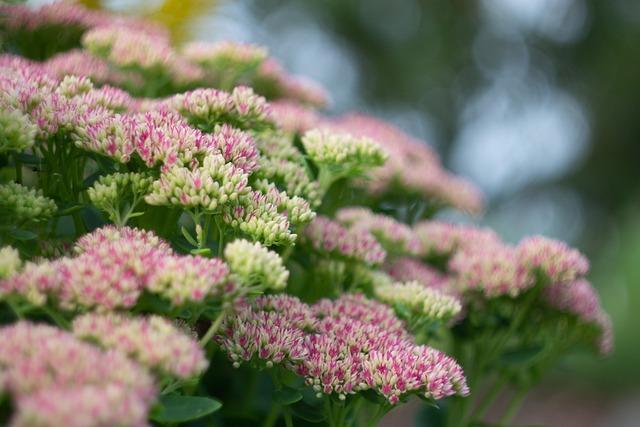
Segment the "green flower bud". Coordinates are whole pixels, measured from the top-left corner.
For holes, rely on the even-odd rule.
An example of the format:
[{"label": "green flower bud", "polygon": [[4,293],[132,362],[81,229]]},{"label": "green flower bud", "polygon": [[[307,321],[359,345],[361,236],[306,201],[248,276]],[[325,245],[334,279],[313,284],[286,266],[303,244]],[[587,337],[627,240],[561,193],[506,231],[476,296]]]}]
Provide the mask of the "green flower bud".
[{"label": "green flower bud", "polygon": [[228,244],[224,250],[225,259],[232,273],[232,280],[236,280],[243,285],[249,287],[259,287],[263,289],[279,290],[283,290],[286,286],[289,274],[283,264],[282,258],[276,253],[267,249],[257,242],[253,243],[243,239],[238,239]]},{"label": "green flower bud", "polygon": [[17,183],[12,182],[0,185],[0,219],[6,224],[12,223],[15,224],[27,221],[33,221],[35,222],[45,220],[52,216],[57,208],[54,201],[46,197],[44,197],[41,190],[32,189]]}]

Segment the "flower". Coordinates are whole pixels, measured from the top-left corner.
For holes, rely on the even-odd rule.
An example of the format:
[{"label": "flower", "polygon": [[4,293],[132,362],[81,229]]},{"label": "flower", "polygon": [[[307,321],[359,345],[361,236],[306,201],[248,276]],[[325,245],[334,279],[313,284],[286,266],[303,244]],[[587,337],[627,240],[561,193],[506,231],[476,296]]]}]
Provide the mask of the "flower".
[{"label": "flower", "polygon": [[291,325],[308,332],[314,331],[318,322],[315,311],[308,305],[304,303],[297,297],[286,294],[278,294],[276,295],[262,295],[257,297],[251,304],[256,310],[271,311],[282,314],[287,318]]},{"label": "flower", "polygon": [[78,49],[73,49],[68,51],[60,53],[52,57],[43,64],[43,66],[47,73],[57,78],[62,78],[68,75],[81,76],[85,76],[91,79],[94,83],[101,84],[107,83],[112,84],[122,83],[124,79],[124,74],[110,68],[108,62],[84,50]]},{"label": "flower", "polygon": [[105,352],[90,344],[79,341],[68,332],[46,325],[22,321],[0,328],[0,340],[4,343],[0,350],[0,369],[3,373],[6,390],[13,396],[16,409],[11,425],[24,426],[100,426],[113,425],[140,426],[145,424],[147,413],[156,395],[156,388],[152,378],[144,369],[117,351]]},{"label": "flower", "polygon": [[180,206],[187,209],[201,209],[211,212],[219,210],[225,205],[233,202],[237,202],[240,197],[247,194],[249,190],[247,183],[248,177],[242,170],[231,163],[227,163],[221,154],[213,154],[205,157],[202,165],[192,169],[186,167],[174,166],[162,174],[159,179],[153,182],[150,193],[145,196],[145,201],[151,205],[168,205]]},{"label": "flower", "polygon": [[291,197],[285,192],[280,192],[274,184],[264,179],[259,179],[254,182],[253,187],[257,189],[264,197],[265,202],[276,206],[279,212],[287,216],[291,223],[295,225],[301,225],[309,222],[315,218],[316,214],[311,209],[309,202],[302,198],[297,196]]},{"label": "flower", "polygon": [[289,274],[288,270],[284,267],[282,259],[278,254],[267,249],[257,242],[253,243],[243,239],[237,239],[225,246],[224,255],[225,259],[231,271],[231,279],[238,282],[245,287],[258,287],[262,289],[282,290],[286,287]]},{"label": "flower", "polygon": [[29,116],[16,109],[2,106],[0,102],[0,153],[12,151],[22,151],[31,147],[34,143],[37,130],[37,126],[31,122]]},{"label": "flower", "polygon": [[122,201],[128,201],[131,211],[138,202],[147,192],[152,182],[152,178],[141,173],[130,172],[128,173],[117,173],[101,176],[87,191],[89,198],[94,206],[108,213],[110,219],[115,222],[119,222],[122,220],[120,212],[120,205]]},{"label": "flower", "polygon": [[19,252],[14,248],[10,246],[5,246],[0,248],[0,280],[8,278],[12,276],[18,272],[22,266],[22,262],[20,258]]},{"label": "flower", "polygon": [[337,300],[322,299],[312,306],[313,310],[319,318],[332,317],[339,319],[346,318],[358,321],[367,324],[375,325],[388,332],[397,335],[408,337],[402,321],[398,319],[393,310],[388,306],[377,301],[367,298],[361,294],[351,294],[347,293],[342,295]]},{"label": "flower", "polygon": [[518,253],[524,264],[531,269],[537,269],[543,273],[552,283],[559,282],[569,282],[574,280],[587,274],[589,270],[589,263],[585,256],[581,254],[578,250],[569,247],[566,243],[540,236],[536,236],[523,239],[518,246]]},{"label": "flower", "polygon": [[598,328],[599,332],[597,339],[597,345],[601,354],[606,355],[611,353],[613,349],[613,334],[611,320],[601,306],[597,292],[587,280],[580,279],[566,283],[555,283],[544,288],[543,292],[543,296],[546,302],[552,307],[560,311],[570,313],[576,316],[581,323],[594,325]]},{"label": "flower", "polygon": [[233,291],[233,287],[228,285],[227,278],[229,270],[225,263],[218,259],[198,256],[180,256],[174,255],[161,258],[150,272],[146,286],[148,290],[167,299],[175,306],[179,306],[188,302],[199,303],[211,298],[219,298]]},{"label": "flower", "polygon": [[506,295],[514,297],[534,285],[534,279],[529,268],[522,263],[516,248],[499,243],[495,243],[459,251],[449,260],[449,269],[453,273],[455,285],[464,291],[477,290],[490,298]]},{"label": "flower", "polygon": [[321,121],[319,114],[313,109],[292,101],[284,100],[270,102],[270,114],[274,122],[282,129],[288,132],[301,134],[318,126]]},{"label": "flower", "polygon": [[127,241],[138,246],[141,250],[147,250],[151,249],[156,250],[164,254],[169,255],[173,253],[169,244],[156,236],[154,232],[136,228],[128,227],[119,227],[111,225],[106,225],[102,227],[84,235],[77,240],[74,247],[76,253],[88,252],[113,242],[122,241]]},{"label": "flower", "polygon": [[302,143],[309,158],[320,167],[325,167],[333,174],[338,176],[357,175],[374,167],[382,165],[387,157],[386,151],[370,138],[357,138],[347,134],[338,134],[315,129],[306,132],[302,138]]},{"label": "flower", "polygon": [[268,54],[267,49],[263,47],[251,44],[239,43],[231,41],[222,41],[217,43],[197,42],[191,42],[186,44],[182,50],[183,55],[189,60],[199,64],[208,68],[213,72],[223,73],[232,70],[236,73],[240,74],[248,70],[255,69],[261,62],[265,60]]},{"label": "flower", "polygon": [[303,233],[303,240],[309,244],[313,249],[321,254],[328,254],[353,260],[362,262],[366,264],[373,265],[382,263],[386,257],[386,253],[374,237],[368,231],[360,229],[350,230],[333,221],[326,217],[318,215],[313,221],[304,228]]},{"label": "flower", "polygon": [[266,311],[253,308],[249,306],[230,316],[226,316],[221,327],[221,333],[215,338],[221,348],[225,351],[235,367],[239,367],[241,363],[252,360],[258,362],[264,363],[266,367],[271,367],[275,364],[281,364],[290,365],[305,358],[307,354],[306,339],[306,333],[290,321],[287,311]]},{"label": "flower", "polygon": [[493,231],[487,228],[478,228],[470,225],[449,223],[435,220],[428,220],[417,223],[414,227],[414,231],[417,236],[422,242],[422,255],[427,257],[432,256],[451,256],[456,250],[474,247],[480,247],[500,242],[499,236]]},{"label": "flower", "polygon": [[277,245],[289,245],[296,241],[297,235],[289,231],[290,223],[287,217],[278,211],[278,206],[270,202],[269,197],[258,191],[252,191],[246,196],[241,198],[238,205],[228,207],[223,213],[222,218],[227,225],[241,232],[252,240],[259,241],[266,246]]},{"label": "flower", "polygon": [[398,306],[400,308],[399,312],[402,316],[403,310],[407,309],[414,315],[433,321],[438,321],[443,322],[453,318],[461,311],[462,307],[460,301],[456,298],[436,289],[427,287],[421,283],[414,281],[402,283],[398,282],[390,284],[379,285],[374,288],[374,293],[377,298],[386,303],[394,307]]},{"label": "flower", "polygon": [[113,349],[125,354],[142,365],[179,378],[189,378],[201,374],[208,367],[208,362],[203,351],[196,341],[181,331],[169,321],[159,316],[155,315],[144,317],[130,317],[114,313],[102,314],[90,313],[75,318],[72,327],[72,332],[76,337],[96,343],[106,349]]},{"label": "flower", "polygon": [[450,292],[450,282],[448,277],[434,268],[427,265],[417,259],[406,257],[395,258],[386,262],[383,269],[392,277],[398,281],[404,282],[411,281],[418,281],[424,286]]},{"label": "flower", "polygon": [[417,255],[421,250],[421,244],[410,227],[388,216],[380,214],[375,214],[366,208],[356,207],[348,207],[339,209],[336,213],[336,220],[350,227],[352,229],[360,229],[367,230],[376,237],[385,249],[389,252],[399,254],[408,254]]},{"label": "flower", "polygon": [[391,404],[396,404],[404,394],[415,392],[422,394],[427,398],[436,400],[453,395],[467,396],[469,392],[462,368],[454,360],[443,353],[427,346],[418,346],[401,343],[397,345],[373,350],[364,363],[364,377],[368,385],[386,397]]},{"label": "flower", "polygon": [[372,194],[381,194],[394,191],[399,185],[404,192],[415,193],[425,198],[433,199],[442,204],[473,213],[479,213],[482,209],[483,202],[481,192],[469,182],[459,177],[452,175],[444,170],[437,155],[427,144],[408,135],[399,129],[376,118],[360,114],[349,114],[323,124],[325,128],[338,132],[347,132],[359,137],[367,137],[372,139],[388,153],[388,161],[381,167],[373,171],[374,178],[364,184]]},{"label": "flower", "polygon": [[41,190],[30,188],[14,182],[10,182],[5,184],[0,184],[0,217],[5,224],[18,224],[27,221],[32,221],[36,222],[45,220],[52,216],[56,211],[57,207],[54,201],[44,196]]},{"label": "flower", "polygon": [[119,426],[142,427],[147,425],[147,415],[150,405],[142,399],[134,395],[125,387],[116,384],[96,385],[86,385],[70,388],[51,387],[17,399],[16,405],[16,412],[11,421],[11,427],[98,427]]}]

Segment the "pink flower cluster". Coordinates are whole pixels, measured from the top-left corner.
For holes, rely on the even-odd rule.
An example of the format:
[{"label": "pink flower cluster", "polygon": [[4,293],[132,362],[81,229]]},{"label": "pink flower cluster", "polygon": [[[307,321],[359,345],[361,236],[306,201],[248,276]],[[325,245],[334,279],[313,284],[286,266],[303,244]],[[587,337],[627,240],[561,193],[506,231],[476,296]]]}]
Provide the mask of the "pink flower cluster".
[{"label": "pink flower cluster", "polygon": [[348,207],[337,210],[336,219],[343,224],[348,226],[353,230],[364,230],[368,231],[375,236],[386,250],[391,253],[401,254],[416,255],[421,252],[421,243],[410,227],[388,216],[374,213],[368,209],[360,207]]},{"label": "pink flower cluster", "polygon": [[478,189],[469,182],[445,171],[433,150],[423,142],[410,137],[396,127],[372,117],[358,114],[351,114],[326,123],[328,127],[351,133],[356,136],[366,136],[378,142],[389,154],[389,158],[383,166],[374,171],[374,179],[367,181],[368,189],[377,195],[391,189],[394,183],[398,183],[403,189],[415,192],[424,197],[432,198],[442,203],[468,212],[479,213],[482,209],[483,203],[482,196]]},{"label": "pink flower cluster", "polygon": [[234,315],[226,317],[221,328],[221,333],[215,339],[237,368],[243,362],[253,361],[257,363],[263,363],[268,367],[281,363],[290,368],[307,356],[307,335],[303,328],[307,326],[307,319],[311,319],[311,310],[295,297],[283,296],[276,297],[259,297],[256,309],[250,305],[240,307]]},{"label": "pink flower cluster", "polygon": [[462,369],[453,359],[429,347],[415,345],[401,322],[388,306],[368,299],[361,295],[345,294],[335,301],[322,300],[310,307],[294,297],[284,295],[260,297],[253,303],[247,303],[237,310],[236,314],[225,321],[222,333],[216,339],[236,366],[245,361],[260,361],[270,367],[279,362],[304,377],[306,382],[321,396],[335,394],[343,400],[347,395],[370,389],[377,391],[395,405],[404,394],[420,393],[429,398],[438,399],[455,394],[466,395],[468,391]]},{"label": "pink flower cluster", "polygon": [[562,283],[572,281],[587,274],[589,270],[589,264],[588,259],[577,250],[569,247],[566,243],[541,236],[534,236],[525,239],[520,242],[518,246],[519,255],[522,261],[528,268],[538,270],[546,275],[551,283]]},{"label": "pink flower cluster", "polygon": [[568,283],[555,283],[549,286],[544,289],[544,297],[548,304],[558,310],[570,313],[574,315],[582,322],[595,325],[599,328],[600,332],[597,342],[598,347],[601,354],[606,355],[611,353],[613,349],[613,333],[611,321],[606,312],[602,309],[597,291],[593,287],[586,279],[579,279]]},{"label": "pink flower cluster", "polygon": [[417,281],[428,287],[447,291],[451,291],[450,286],[450,278],[441,272],[414,258],[404,257],[389,260],[385,263],[384,268],[385,272],[395,279],[401,282]]},{"label": "pink flower cluster", "polygon": [[379,264],[383,262],[386,256],[386,252],[371,233],[363,229],[348,229],[333,221],[326,217],[318,215],[303,231],[303,239],[314,248],[313,249],[321,253],[334,255],[370,264]]},{"label": "pink flower cluster", "polygon": [[252,88],[244,86],[238,86],[230,93],[221,90],[208,88],[198,89],[173,96],[161,102],[160,106],[166,105],[167,107],[175,110],[193,122],[205,124],[211,127],[215,124],[226,121],[230,121],[244,128],[250,128],[270,124],[269,107],[264,97],[255,94]]},{"label": "pink flower cluster", "polygon": [[297,370],[318,393],[330,394],[335,393],[342,399],[348,394],[371,388],[386,397],[391,404],[397,403],[402,396],[409,393],[421,393],[429,398],[438,399],[455,394],[466,395],[468,391],[465,378],[461,368],[452,358],[425,346],[418,346],[411,342],[409,334],[403,329],[397,330],[385,326],[394,318],[396,324],[400,323],[388,306],[370,301],[363,297],[346,294],[335,301],[336,309],[328,308],[330,302],[322,301],[314,307],[325,315],[318,325],[318,334],[310,336],[309,356]]},{"label": "pink flower cluster", "polygon": [[36,9],[21,5],[0,5],[0,15],[12,17],[2,21],[3,26],[12,31],[22,30],[31,32],[41,28],[47,28],[58,26],[63,28],[74,27],[85,29],[106,25],[117,25],[121,27],[134,29],[146,32],[157,37],[167,38],[167,32],[164,27],[145,21],[123,16],[116,16],[102,11],[89,9],[79,3],[66,1],[58,1],[43,5]]},{"label": "pink flower cluster", "polygon": [[282,98],[317,107],[324,107],[328,102],[328,95],[324,88],[315,82],[298,76],[293,76],[287,73],[279,62],[272,58],[267,58],[259,67],[253,80],[253,85],[258,88],[263,86],[267,87],[269,91],[274,93],[274,98]]},{"label": "pink flower cluster", "polygon": [[204,77],[204,71],[198,66],[189,62],[171,47],[167,38],[151,34],[146,31],[133,28],[124,28],[118,24],[96,27],[88,31],[83,35],[82,42],[83,46],[93,54],[104,57],[110,63],[120,68],[152,73],[163,73],[179,85],[193,84],[201,82]]},{"label": "pink flower cluster", "polygon": [[220,259],[172,254],[166,243],[162,242],[150,233],[125,228],[120,231],[108,226],[80,239],[76,250],[81,253],[73,257],[69,256],[39,263],[28,262],[20,273],[0,282],[0,294],[19,294],[34,304],[43,305],[50,296],[64,308],[95,307],[101,311],[134,306],[144,290],[160,295],[176,305],[181,305],[187,302],[201,302],[206,299],[219,297],[231,291],[227,284],[228,268]]},{"label": "pink flower cluster", "polygon": [[500,238],[493,230],[486,228],[478,228],[470,225],[450,223],[436,220],[430,220],[417,223],[414,227],[414,232],[420,240],[422,244],[422,249],[421,254],[426,257],[433,256],[449,256],[459,249],[468,248],[474,246],[480,247],[500,242]]},{"label": "pink flower cluster", "polygon": [[155,397],[156,390],[152,377],[142,368],[117,351],[103,351],[92,345],[80,341],[67,332],[50,326],[34,324],[24,321],[0,328],[0,371],[4,380],[5,389],[13,396],[16,409],[11,422],[12,427],[56,427],[60,426],[85,427],[103,427],[116,425],[136,427],[146,425],[147,413]]},{"label": "pink flower cluster", "polygon": [[531,270],[522,263],[515,248],[501,243],[494,243],[460,250],[449,260],[449,268],[455,277],[456,284],[461,290],[466,291],[474,290],[482,293],[487,297],[491,298],[506,295],[515,297],[535,284]]},{"label": "pink flower cluster", "polygon": [[113,349],[125,354],[142,365],[179,378],[191,378],[200,374],[208,367],[208,362],[202,349],[194,339],[180,330],[169,321],[157,315],[135,318],[113,313],[101,314],[90,313],[75,318],[72,327],[73,334],[79,338],[94,342],[106,349]]}]

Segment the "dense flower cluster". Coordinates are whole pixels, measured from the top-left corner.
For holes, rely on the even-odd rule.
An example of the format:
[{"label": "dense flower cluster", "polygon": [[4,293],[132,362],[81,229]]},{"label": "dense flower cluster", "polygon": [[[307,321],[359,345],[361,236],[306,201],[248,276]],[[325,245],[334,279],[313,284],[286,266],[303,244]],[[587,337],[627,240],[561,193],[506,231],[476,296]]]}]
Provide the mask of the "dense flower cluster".
[{"label": "dense flower cluster", "polygon": [[129,317],[113,313],[105,314],[98,314],[90,313],[75,318],[72,327],[73,333],[76,337],[94,342],[107,349],[114,349],[125,354],[143,365],[180,378],[187,378],[199,375],[207,368],[208,364],[203,351],[198,344],[190,336],[186,335],[167,320],[159,316],[152,316],[141,318]]},{"label": "dense flower cluster", "polygon": [[5,224],[15,223],[19,223],[27,221],[40,221],[45,220],[52,216],[57,209],[55,202],[43,195],[41,190],[27,187],[16,183],[11,182],[4,184],[0,184],[0,217]]},{"label": "dense flower cluster", "polygon": [[230,279],[240,283],[247,288],[252,287],[257,287],[275,290],[283,290],[286,286],[289,275],[288,270],[284,267],[283,262],[278,254],[263,247],[258,242],[252,243],[243,239],[237,239],[226,246],[224,254],[226,262],[229,266],[231,273]]},{"label": "dense flower cluster", "polygon": [[421,244],[410,227],[398,221],[391,217],[379,214],[375,214],[368,209],[355,207],[341,208],[336,214],[336,219],[340,222],[348,226],[352,229],[362,229],[371,232],[380,242],[389,253],[404,254],[411,254],[415,255],[421,252]]},{"label": "dense flower cluster", "polygon": [[399,282],[387,285],[377,286],[374,290],[375,296],[382,301],[394,306],[400,306],[407,309],[413,314],[424,317],[430,321],[446,321],[452,318],[459,313],[462,307],[458,299],[448,295],[436,289],[430,288],[416,281],[412,281],[401,283]]},{"label": "dense flower cluster", "polygon": [[367,264],[379,264],[385,260],[386,253],[382,247],[378,242],[367,230],[361,229],[348,229],[324,216],[317,216],[304,230],[304,240],[310,244],[312,248],[322,254],[328,254],[352,260],[363,262]]},{"label": "dense flower cluster", "polygon": [[151,233],[136,230],[107,227],[79,240],[76,247],[78,255],[59,258],[52,261],[28,262],[20,273],[0,282],[0,295],[20,294],[33,304],[40,305],[45,304],[49,297],[68,309],[78,307],[95,308],[101,310],[132,307],[145,290],[159,295],[180,306],[188,301],[200,302],[207,298],[218,298],[229,290],[226,283],[228,268],[220,259],[172,254],[170,248]]},{"label": "dense flower cluster", "polygon": [[[0,399],[0,419],[15,427],[138,427],[191,422],[220,404],[200,395],[215,390],[224,406],[232,390],[243,390],[249,371],[233,377],[225,366],[208,366],[216,347],[225,352],[234,367],[273,368],[273,400],[266,424],[289,424],[308,410],[319,411],[332,426],[373,425],[387,410],[415,395],[431,400],[466,397],[470,392],[461,366],[479,367],[469,378],[474,389],[491,389],[493,378],[513,379],[513,367],[503,363],[508,353],[531,352],[533,339],[545,343],[517,374],[539,373],[563,351],[588,342],[605,354],[612,350],[612,325],[588,279],[588,259],[564,243],[537,235],[510,246],[491,230],[439,220],[436,212],[445,206],[475,214],[483,210],[482,196],[472,184],[446,171],[432,148],[382,120],[356,113],[330,118],[317,109],[326,105],[329,96],[314,83],[290,74],[261,46],[231,42],[189,43],[176,50],[165,30],[153,24],[86,8],[76,3],[59,2],[37,8],[15,5],[0,5],[2,47],[14,54],[0,53],[0,318],[11,323],[0,330]],[[481,425],[483,406],[469,401],[465,412],[454,402],[443,409],[449,426]],[[263,405],[247,402],[252,420],[263,416]],[[308,386],[322,401],[296,401]],[[430,347],[445,338],[454,358]],[[232,410],[219,413],[219,423],[233,425]],[[375,405],[373,417],[366,413],[359,392]],[[158,388],[151,374],[157,375],[163,396],[155,402]],[[230,387],[210,386],[221,380]]]},{"label": "dense flower cluster", "polygon": [[[255,303],[240,308],[234,316],[226,320],[222,333],[217,339],[236,367],[244,361],[263,361],[268,368],[279,363],[305,377],[307,382],[320,396],[336,394],[342,400],[348,395],[369,389],[379,392],[392,404],[398,403],[400,397],[409,393],[422,393],[428,398],[438,399],[455,394],[466,395],[468,391],[462,370],[454,360],[431,348],[413,344],[402,324],[388,307],[359,295],[348,294],[335,301],[323,300],[310,307],[289,296],[259,297]],[[380,369],[383,364],[390,364],[393,369],[386,370]]]},{"label": "dense flower cluster", "polygon": [[393,184],[397,182],[404,191],[413,191],[427,198],[432,198],[442,203],[470,212],[476,213],[482,210],[483,201],[480,193],[471,183],[449,173],[444,170],[437,156],[424,142],[414,139],[395,127],[369,116],[357,114],[349,114],[327,124],[329,128],[347,132],[360,136],[370,138],[382,147],[388,154],[388,160],[383,167],[374,171],[375,178],[366,182],[371,192],[380,194],[392,189]]},{"label": "dense flower cluster", "polygon": [[156,391],[153,379],[145,370],[116,351],[104,352],[90,344],[79,341],[69,333],[50,326],[33,324],[28,322],[20,322],[0,328],[0,338],[4,344],[0,349],[0,370],[3,374],[5,389],[14,397],[16,409],[11,426],[106,426],[110,425],[141,426],[146,424],[147,413],[154,399]]}]

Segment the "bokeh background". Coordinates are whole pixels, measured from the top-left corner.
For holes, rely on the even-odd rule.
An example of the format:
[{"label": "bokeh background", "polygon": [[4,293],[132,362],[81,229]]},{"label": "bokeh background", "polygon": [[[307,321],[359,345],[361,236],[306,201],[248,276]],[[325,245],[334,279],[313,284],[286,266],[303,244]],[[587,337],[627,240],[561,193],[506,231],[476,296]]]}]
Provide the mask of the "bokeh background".
[{"label": "bokeh background", "polygon": [[[558,427],[638,427],[640,418],[640,0],[264,0],[84,0],[86,5],[150,17],[168,26],[177,45],[192,38],[213,41],[229,39],[264,45],[292,71],[316,79],[332,93],[331,115],[355,109],[381,116],[436,147],[448,168],[473,180],[487,195],[488,209],[480,219],[447,213],[453,220],[479,222],[494,228],[508,241],[518,241],[523,235],[542,234],[565,240],[584,251],[594,263],[591,277],[613,319],[616,333],[616,353],[606,361],[579,354],[568,358],[528,400],[518,420],[519,425],[544,425]],[[411,405],[386,420],[386,425],[420,425],[420,408]]]}]

